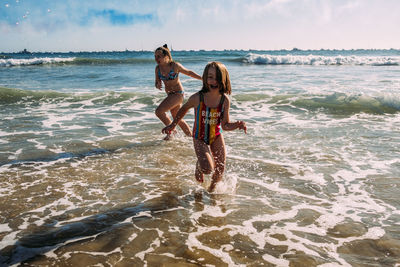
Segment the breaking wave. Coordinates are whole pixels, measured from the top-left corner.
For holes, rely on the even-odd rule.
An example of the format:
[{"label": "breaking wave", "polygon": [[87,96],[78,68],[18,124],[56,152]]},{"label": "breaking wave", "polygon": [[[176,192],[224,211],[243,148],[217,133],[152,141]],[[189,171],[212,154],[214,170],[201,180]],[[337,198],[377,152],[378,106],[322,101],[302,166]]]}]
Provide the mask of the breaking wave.
[{"label": "breaking wave", "polygon": [[50,57],[45,57],[41,58],[37,58],[23,59],[10,58],[4,59],[0,59],[0,67],[7,67],[20,66],[39,65],[52,64],[67,63],[72,62],[76,59],[74,58],[62,58],[58,57],[54,58]]},{"label": "breaking wave", "polygon": [[39,58],[20,59],[12,58],[0,59],[0,67],[28,66],[37,65],[63,64],[74,65],[101,65],[124,64],[139,64],[154,63],[154,59],[138,58],[119,59],[97,58],[89,58],[67,57],[37,57]]},{"label": "breaking wave", "polygon": [[242,62],[250,64],[271,65],[354,65],[383,66],[400,66],[400,56],[340,56],[342,55],[334,56],[304,55],[280,55],[262,54],[248,53],[242,60]]},{"label": "breaking wave", "polygon": [[361,95],[338,93],[334,93],[329,95],[286,95],[267,96],[263,94],[242,94],[234,96],[234,100],[241,102],[254,102],[258,104],[260,101],[276,107],[283,106],[290,106],[315,112],[321,112],[331,114],[336,114],[347,115],[360,113],[377,114],[392,114],[400,112],[400,99],[398,96],[391,94],[383,94],[375,96]]}]

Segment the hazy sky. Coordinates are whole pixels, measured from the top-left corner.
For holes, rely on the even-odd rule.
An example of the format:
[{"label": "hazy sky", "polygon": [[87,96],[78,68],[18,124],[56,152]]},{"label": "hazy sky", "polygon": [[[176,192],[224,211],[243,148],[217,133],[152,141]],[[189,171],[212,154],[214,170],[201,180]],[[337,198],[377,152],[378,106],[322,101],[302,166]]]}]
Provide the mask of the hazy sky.
[{"label": "hazy sky", "polygon": [[16,52],[25,48],[31,51],[91,51],[130,50],[152,50],[167,42],[174,50],[249,49],[272,50],[297,48],[304,49],[313,49],[392,48],[400,49],[400,0],[220,0],[174,0],[154,1],[116,0],[110,1],[98,0],[0,0],[0,52]]}]

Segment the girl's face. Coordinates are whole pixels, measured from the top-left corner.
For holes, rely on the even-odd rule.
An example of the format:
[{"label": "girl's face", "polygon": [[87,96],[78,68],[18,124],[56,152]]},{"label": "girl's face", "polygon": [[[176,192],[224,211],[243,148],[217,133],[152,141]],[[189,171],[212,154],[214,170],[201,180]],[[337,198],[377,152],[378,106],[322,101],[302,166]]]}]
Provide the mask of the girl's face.
[{"label": "girl's face", "polygon": [[212,66],[208,69],[207,80],[207,84],[210,90],[219,90],[220,88],[220,86],[217,80],[217,71],[215,67],[213,66]]},{"label": "girl's face", "polygon": [[166,55],[165,56],[161,50],[157,50],[154,55],[155,56],[155,60],[158,65],[161,64],[163,64],[168,63],[168,59],[169,59]]}]

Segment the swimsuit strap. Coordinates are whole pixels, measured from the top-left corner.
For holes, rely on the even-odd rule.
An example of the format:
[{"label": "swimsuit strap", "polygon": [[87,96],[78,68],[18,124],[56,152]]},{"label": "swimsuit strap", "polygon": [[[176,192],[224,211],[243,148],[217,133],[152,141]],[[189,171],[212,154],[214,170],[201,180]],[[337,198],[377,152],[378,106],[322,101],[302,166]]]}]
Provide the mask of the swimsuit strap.
[{"label": "swimsuit strap", "polygon": [[224,94],[222,94],[221,99],[219,105],[222,107],[225,97]]},{"label": "swimsuit strap", "polygon": [[165,80],[167,78],[161,74],[160,68],[158,65],[158,75],[161,80]]}]

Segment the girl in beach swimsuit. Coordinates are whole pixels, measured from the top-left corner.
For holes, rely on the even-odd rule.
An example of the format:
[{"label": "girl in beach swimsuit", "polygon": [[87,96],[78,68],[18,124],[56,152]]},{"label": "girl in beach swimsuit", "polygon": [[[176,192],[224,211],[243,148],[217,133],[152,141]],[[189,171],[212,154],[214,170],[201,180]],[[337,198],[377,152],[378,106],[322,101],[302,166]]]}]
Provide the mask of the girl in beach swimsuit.
[{"label": "girl in beach swimsuit", "polygon": [[206,67],[203,73],[203,86],[201,90],[191,96],[185,104],[181,107],[172,123],[164,128],[162,132],[167,134],[171,133],[187,113],[190,108],[195,108],[195,120],[193,130],[193,141],[197,159],[195,174],[196,181],[203,182],[204,174],[209,174],[213,173],[210,186],[208,189],[211,193],[215,188],[216,184],[221,180],[224,172],[226,157],[225,145],[223,135],[220,130],[229,131],[239,129],[247,131],[246,123],[243,121],[230,122],[229,115],[230,101],[227,95],[231,95],[231,88],[229,74],[225,66],[219,62],[210,62]]},{"label": "girl in beach swimsuit", "polygon": [[[172,60],[172,56],[166,44],[162,47],[160,47],[155,50],[154,54],[157,65],[155,69],[155,87],[160,90],[161,90],[163,82],[167,96],[156,109],[155,114],[165,125],[169,125],[172,121],[166,113],[170,111],[173,119],[180,108],[184,98],[184,90],[179,78],[179,72],[201,81],[202,77],[194,72],[187,69],[179,63]],[[191,136],[191,132],[190,128],[186,122],[182,120],[178,124],[187,136]],[[171,133],[168,133],[164,139],[168,141],[171,137]]]},{"label": "girl in beach swimsuit", "polygon": [[207,145],[211,145],[217,137],[221,134],[220,130],[221,118],[223,114],[223,104],[225,97],[221,97],[218,106],[214,108],[211,108],[205,105],[203,92],[199,91],[199,104],[195,110],[195,121],[193,129],[193,137],[200,140],[204,141]]}]

